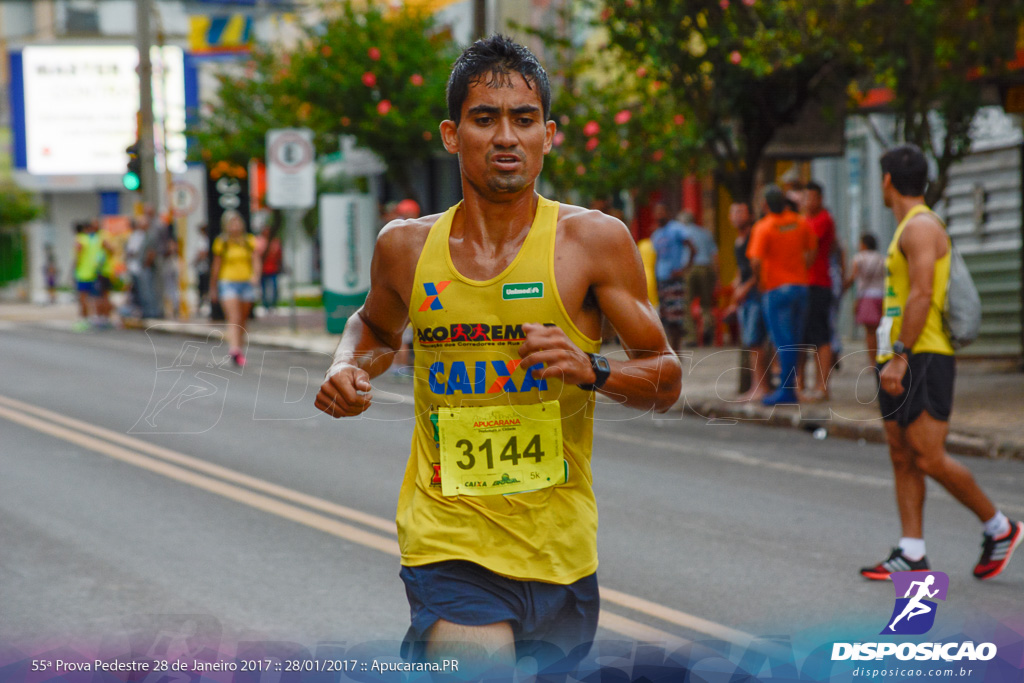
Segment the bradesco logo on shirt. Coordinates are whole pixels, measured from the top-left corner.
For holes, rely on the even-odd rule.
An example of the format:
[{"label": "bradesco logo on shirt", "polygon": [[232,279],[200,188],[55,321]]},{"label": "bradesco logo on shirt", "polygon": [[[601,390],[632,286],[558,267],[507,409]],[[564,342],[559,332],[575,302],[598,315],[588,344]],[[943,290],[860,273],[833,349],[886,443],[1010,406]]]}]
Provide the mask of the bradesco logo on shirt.
[{"label": "bradesco logo on shirt", "polygon": [[544,297],[544,282],[532,282],[530,283],[511,283],[503,285],[502,290],[502,296],[503,300],[535,299]]},{"label": "bradesco logo on shirt", "polygon": [[[945,573],[936,571],[908,571],[892,573],[891,577],[895,592],[895,603],[890,617],[880,635],[922,635],[933,627],[939,606],[934,600],[946,600],[950,580]],[[987,661],[995,657],[998,648],[992,643],[967,642],[909,642],[899,643],[891,642],[833,643],[832,661],[851,660],[861,661],[880,660],[894,655],[898,660],[937,661]]]}]

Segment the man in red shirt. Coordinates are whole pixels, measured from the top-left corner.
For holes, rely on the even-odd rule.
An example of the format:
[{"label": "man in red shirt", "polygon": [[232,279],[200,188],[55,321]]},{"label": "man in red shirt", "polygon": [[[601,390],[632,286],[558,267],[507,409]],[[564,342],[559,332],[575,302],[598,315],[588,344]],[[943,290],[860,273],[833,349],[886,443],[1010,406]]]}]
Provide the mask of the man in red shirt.
[{"label": "man in red shirt", "polygon": [[769,213],[754,226],[747,253],[752,269],[760,284],[765,319],[771,339],[778,352],[781,374],[780,387],[762,400],[762,404],[770,406],[782,403],[798,403],[795,374],[799,345],[803,339],[806,316],[808,269],[816,249],[816,240],[802,216],[787,208],[782,191],[775,184],[765,187],[764,200]]},{"label": "man in red shirt", "polygon": [[823,206],[821,185],[813,181],[807,184],[803,199],[806,223],[817,239],[817,249],[808,271],[808,308],[803,343],[816,349],[817,384],[815,392],[806,396],[812,400],[828,400],[828,377],[832,367],[832,350],[831,346],[832,332],[831,318],[832,292],[832,280],[830,272],[830,263],[833,253],[837,248],[835,224],[830,214]]}]

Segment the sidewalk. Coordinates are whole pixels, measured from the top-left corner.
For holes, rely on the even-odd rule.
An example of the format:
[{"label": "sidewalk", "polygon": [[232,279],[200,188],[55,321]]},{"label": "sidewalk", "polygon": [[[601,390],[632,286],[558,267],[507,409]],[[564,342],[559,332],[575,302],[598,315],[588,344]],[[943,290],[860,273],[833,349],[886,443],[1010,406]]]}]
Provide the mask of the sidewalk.
[{"label": "sidewalk", "polygon": [[[683,396],[676,407],[688,414],[713,419],[760,423],[772,426],[795,427],[812,431],[824,429],[819,435],[884,442],[885,435],[876,400],[877,385],[873,371],[874,363],[869,360],[863,342],[847,340],[841,356],[841,368],[831,376],[830,402],[805,405],[768,408],[756,403],[737,403],[739,351],[735,349],[696,349],[681,358],[684,373]],[[971,359],[958,359],[954,406],[946,448],[952,453],[994,458],[1007,457],[1024,460],[1024,375],[1015,361]]]},{"label": "sidewalk", "polygon": [[[684,392],[673,409],[704,418],[804,429],[828,436],[884,442],[884,434],[875,399],[876,385],[862,343],[847,341],[843,352],[841,369],[833,376],[830,403],[766,408],[758,404],[736,403],[739,353],[735,348],[693,349],[682,356]],[[961,359],[958,363],[955,401],[947,447],[951,453],[984,457],[1024,459],[1024,374],[1014,361]],[[319,309],[297,309],[297,332],[291,332],[289,309],[282,308],[251,322],[249,339],[252,344],[331,354],[339,337],[326,333],[324,312]],[[0,304],[0,322],[70,326],[77,314],[74,305],[38,306],[23,304]],[[198,319],[194,322],[148,321],[146,326],[170,334],[203,335],[212,323]],[[622,350],[614,346],[604,349],[611,358],[622,357]]]}]

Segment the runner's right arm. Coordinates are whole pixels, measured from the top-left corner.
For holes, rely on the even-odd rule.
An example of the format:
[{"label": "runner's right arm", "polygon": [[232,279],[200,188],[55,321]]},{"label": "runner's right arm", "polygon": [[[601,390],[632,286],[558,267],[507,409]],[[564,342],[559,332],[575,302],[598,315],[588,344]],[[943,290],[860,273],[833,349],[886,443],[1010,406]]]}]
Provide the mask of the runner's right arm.
[{"label": "runner's right arm", "polygon": [[423,220],[395,221],[384,228],[377,241],[371,266],[371,286],[364,305],[349,318],[329,369],[315,401],[315,407],[335,418],[359,415],[370,407],[372,401],[370,379],[386,371],[400,347],[402,335],[408,323],[408,305],[415,268],[426,234],[421,228]]}]

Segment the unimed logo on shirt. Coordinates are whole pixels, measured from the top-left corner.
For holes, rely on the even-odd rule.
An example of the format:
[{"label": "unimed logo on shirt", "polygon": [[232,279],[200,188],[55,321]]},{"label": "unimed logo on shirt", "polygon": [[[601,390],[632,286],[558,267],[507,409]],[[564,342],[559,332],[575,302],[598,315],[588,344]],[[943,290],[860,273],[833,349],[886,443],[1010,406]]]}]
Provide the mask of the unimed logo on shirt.
[{"label": "unimed logo on shirt", "polygon": [[531,283],[512,283],[503,285],[502,292],[502,298],[505,300],[512,300],[538,298],[543,298],[544,294],[544,282],[533,282]]}]

